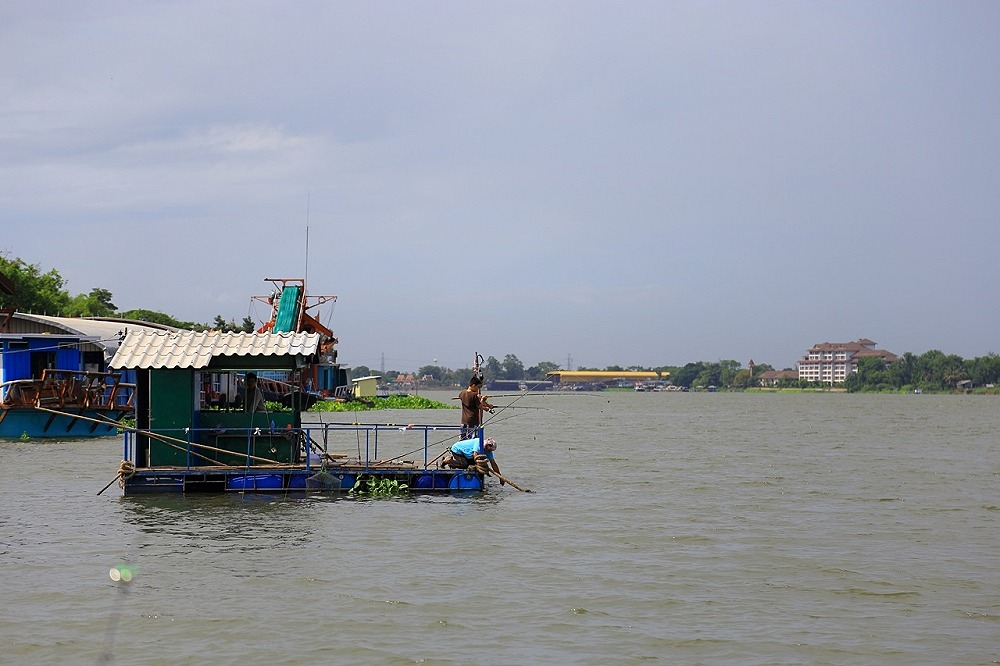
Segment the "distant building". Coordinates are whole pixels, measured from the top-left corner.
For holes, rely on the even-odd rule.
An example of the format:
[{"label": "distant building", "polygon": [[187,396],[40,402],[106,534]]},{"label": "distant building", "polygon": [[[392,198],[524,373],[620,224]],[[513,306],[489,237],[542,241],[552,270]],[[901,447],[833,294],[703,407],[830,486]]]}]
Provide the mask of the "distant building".
[{"label": "distant building", "polygon": [[779,385],[784,380],[789,380],[794,381],[799,379],[799,374],[797,370],[784,370],[778,371],[773,370],[761,372],[757,377],[758,382],[761,387],[774,387]]},{"label": "distant building", "polygon": [[798,363],[798,378],[805,381],[821,382],[830,384],[843,383],[849,374],[857,371],[858,362],[863,358],[878,357],[888,364],[896,361],[898,356],[888,351],[876,349],[877,343],[865,338],[853,342],[841,343],[832,343],[826,342],[814,345]]},{"label": "distant building", "polygon": [[[631,386],[638,382],[655,381],[661,379],[660,374],[650,371],[576,371],[556,370],[546,373],[547,377],[557,385],[563,388],[584,385],[601,385],[605,386],[626,385]],[[663,373],[664,378],[670,373]]]},{"label": "distant building", "polygon": [[490,391],[514,391],[518,392],[537,391],[544,391],[551,390],[555,384],[551,381],[547,380],[516,380],[494,379],[486,382],[486,389]]},{"label": "distant building", "polygon": [[367,376],[365,377],[355,378],[351,380],[352,384],[352,390],[354,397],[375,397],[377,394],[377,383],[381,376]]}]

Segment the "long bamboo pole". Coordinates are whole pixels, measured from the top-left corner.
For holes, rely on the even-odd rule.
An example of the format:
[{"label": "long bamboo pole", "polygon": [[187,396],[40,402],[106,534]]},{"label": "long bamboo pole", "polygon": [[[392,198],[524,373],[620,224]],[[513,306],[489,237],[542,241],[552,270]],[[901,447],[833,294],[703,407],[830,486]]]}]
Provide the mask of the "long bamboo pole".
[{"label": "long bamboo pole", "polygon": [[516,489],[522,492],[528,493],[532,493],[532,490],[523,488],[508,478],[501,474],[491,470],[490,475],[491,475],[496,477],[505,483],[510,485]]},{"label": "long bamboo pole", "polygon": [[[149,431],[118,424],[118,427],[131,432],[152,437],[164,443],[174,442],[185,446],[189,445],[203,449],[243,457],[245,454],[215,447],[209,445],[177,438]],[[67,417],[80,419],[110,426],[111,422],[46,408],[35,405],[35,409]],[[249,455],[250,459],[266,463],[277,464],[276,460]],[[193,451],[194,455],[200,455]]]}]

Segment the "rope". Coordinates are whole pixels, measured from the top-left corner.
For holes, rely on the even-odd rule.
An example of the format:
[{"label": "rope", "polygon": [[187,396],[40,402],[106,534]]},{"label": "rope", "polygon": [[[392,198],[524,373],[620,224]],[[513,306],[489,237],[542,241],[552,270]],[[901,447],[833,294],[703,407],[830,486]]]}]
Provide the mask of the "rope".
[{"label": "rope", "polygon": [[118,477],[120,488],[125,488],[125,481],[133,477],[137,471],[133,462],[126,460],[121,461],[118,471]]},{"label": "rope", "polygon": [[485,454],[474,454],[474,465],[479,473],[485,475],[490,475],[491,470],[488,463],[488,458]]},{"label": "rope", "polygon": [[116,475],[105,487],[98,491],[97,495],[101,494],[117,481],[119,482],[120,487],[124,488],[126,480],[132,477],[136,472],[134,464],[131,462],[123,459]]}]

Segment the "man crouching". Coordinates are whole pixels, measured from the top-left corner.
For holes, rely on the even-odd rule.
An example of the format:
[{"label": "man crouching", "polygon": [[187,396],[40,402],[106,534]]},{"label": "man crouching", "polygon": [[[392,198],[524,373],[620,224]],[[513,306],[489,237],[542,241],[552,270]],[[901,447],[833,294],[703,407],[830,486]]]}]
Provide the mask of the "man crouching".
[{"label": "man crouching", "polygon": [[[491,436],[483,442],[478,438],[461,440],[450,447],[449,453],[442,462],[442,466],[454,469],[466,469],[475,465],[475,459],[477,455],[485,455],[489,462],[493,471],[500,476],[500,469],[494,458],[494,452],[497,447],[496,441]],[[504,481],[501,477],[500,482],[504,486]]]}]

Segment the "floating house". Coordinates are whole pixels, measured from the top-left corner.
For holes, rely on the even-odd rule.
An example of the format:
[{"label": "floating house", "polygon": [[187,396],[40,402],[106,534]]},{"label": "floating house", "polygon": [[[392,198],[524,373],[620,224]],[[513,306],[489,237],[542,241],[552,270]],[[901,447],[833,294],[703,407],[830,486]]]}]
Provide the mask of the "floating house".
[{"label": "floating house", "polygon": [[[280,371],[303,382],[301,370],[315,364],[324,338],[320,333],[298,332],[223,333],[182,331],[170,332],[129,331],[109,365],[115,370],[135,372],[135,428],[126,431],[119,478],[125,494],[172,492],[282,492],[311,490],[346,491],[383,485],[430,491],[477,490],[484,488],[484,474],[477,470],[438,469],[431,449],[457,442],[459,426],[367,425],[355,423],[302,424],[303,405],[294,399],[287,405],[272,402],[258,403],[248,386],[247,376]],[[206,377],[226,375],[244,391],[239,400],[221,404],[205,398]],[[409,443],[403,455],[379,458],[389,436]],[[357,454],[331,452],[329,445],[339,443]],[[305,394],[300,385],[291,396]]]},{"label": "floating house", "polygon": [[115,435],[119,419],[132,415],[134,379],[128,372],[110,372],[108,366],[127,330],[168,331],[169,327],[135,321],[109,318],[71,318],[8,312],[0,313],[0,438],[68,438]]}]

